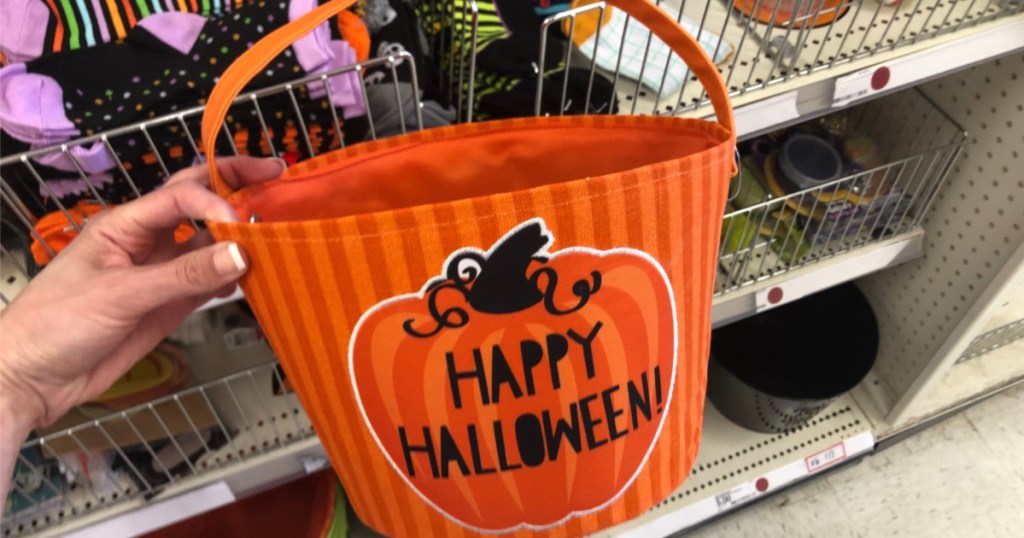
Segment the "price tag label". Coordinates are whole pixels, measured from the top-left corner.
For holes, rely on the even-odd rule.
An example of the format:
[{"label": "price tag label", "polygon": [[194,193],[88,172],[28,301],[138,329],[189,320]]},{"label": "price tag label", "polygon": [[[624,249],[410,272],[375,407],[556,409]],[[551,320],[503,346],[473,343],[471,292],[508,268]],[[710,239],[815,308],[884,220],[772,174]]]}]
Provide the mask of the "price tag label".
[{"label": "price tag label", "polygon": [[842,107],[863,99],[881,91],[888,87],[892,77],[892,70],[887,66],[875,66],[840,77],[836,79],[832,102],[832,107]]},{"label": "price tag label", "polygon": [[800,117],[797,105],[798,94],[795,90],[747,105],[738,110],[736,118],[736,124],[740,133],[752,133],[759,132],[777,125],[795,120]]},{"label": "price tag label", "polygon": [[805,462],[808,474],[812,474],[820,470],[845,460],[847,456],[844,443],[839,443],[805,458]]},{"label": "price tag label", "polygon": [[748,483],[737,486],[715,496],[715,503],[719,512],[728,510],[757,496],[760,492],[754,485]]}]

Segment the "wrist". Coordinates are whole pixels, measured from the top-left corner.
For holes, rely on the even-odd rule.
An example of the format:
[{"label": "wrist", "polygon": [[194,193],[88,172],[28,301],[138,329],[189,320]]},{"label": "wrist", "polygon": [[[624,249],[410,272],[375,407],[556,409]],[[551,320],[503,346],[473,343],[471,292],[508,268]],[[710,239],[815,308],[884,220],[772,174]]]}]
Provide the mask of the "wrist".
[{"label": "wrist", "polygon": [[27,399],[17,390],[9,387],[7,382],[1,382],[0,387],[0,422],[5,430],[9,428],[20,437],[24,437],[39,424],[41,415],[32,410],[33,406],[24,404]]},{"label": "wrist", "polygon": [[26,435],[32,428],[40,426],[45,414],[45,408],[39,395],[33,390],[26,387],[19,382],[11,378],[5,366],[0,372],[0,417],[5,427],[12,426],[25,430]]},{"label": "wrist", "polygon": [[[17,388],[11,385],[5,372],[7,369],[5,364],[0,370],[0,426],[0,472],[0,498],[6,499],[9,491],[9,483],[16,467],[17,455],[29,434],[38,421],[37,417],[22,404],[24,400]],[[5,363],[7,358],[6,352],[3,356]]]},{"label": "wrist", "polygon": [[19,331],[6,318],[1,326],[3,330],[0,337],[0,413],[2,413],[3,424],[8,424],[25,429],[25,435],[33,428],[41,425],[47,415],[47,408],[45,400],[20,369],[23,364],[33,364],[30,354],[31,350],[21,342]]}]

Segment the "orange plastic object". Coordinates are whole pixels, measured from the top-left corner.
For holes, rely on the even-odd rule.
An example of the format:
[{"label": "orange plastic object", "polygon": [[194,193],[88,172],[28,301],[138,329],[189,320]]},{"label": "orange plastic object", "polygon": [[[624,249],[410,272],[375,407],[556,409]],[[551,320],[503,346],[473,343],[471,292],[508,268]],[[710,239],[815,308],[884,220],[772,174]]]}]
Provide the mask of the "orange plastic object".
[{"label": "orange plastic object", "polygon": [[[582,13],[574,18],[568,18],[562,21],[562,28],[563,34],[567,37],[572,34],[573,43],[578,46],[582,46],[588,39],[596,33],[600,22],[600,27],[603,28],[611,21],[612,15],[612,8],[605,6],[603,16],[601,9],[595,9]],[[569,9],[574,9],[595,3],[600,0],[573,0]]]},{"label": "orange plastic object", "polygon": [[[58,210],[50,213],[38,220],[35,226],[36,231],[53,251],[54,255],[59,254],[79,233],[74,227],[64,212]],[[67,209],[72,219],[81,227],[86,223],[87,219],[102,211],[103,207],[99,203],[87,201],[79,201],[75,206]],[[40,243],[38,239],[34,239],[30,249],[36,264],[44,265],[50,262],[52,257],[45,247]],[[174,231],[175,242],[182,243],[194,236],[195,230],[189,223],[184,222]],[[107,207],[114,207],[109,202]]]},{"label": "orange plastic object", "polygon": [[363,20],[357,15],[350,11],[343,11],[337,15],[337,24],[342,37],[355,51],[357,61],[362,62],[369,59],[371,40],[369,32]]},{"label": "orange plastic object", "polygon": [[734,0],[734,7],[746,15],[752,17],[759,22],[781,27],[789,27],[791,23],[796,28],[812,28],[832,23],[847,12],[851,3],[847,0]]},{"label": "orange plastic object", "polygon": [[[528,118],[451,126],[347,147],[292,166],[281,179],[233,192],[219,177],[215,158],[209,159],[214,188],[235,206],[240,223],[207,223],[215,238],[240,242],[252,261],[242,287],[340,476],[356,513],[372,528],[389,536],[580,536],[632,519],[673,493],[686,478],[697,453],[703,413],[711,302],[721,223],[730,177],[735,173],[733,116],[723,82],[702,48],[663,11],[645,0],[608,0],[652,30],[689,64],[710,95],[719,123],[673,117],[583,116]],[[221,76],[203,120],[203,142],[210,157],[227,108],[248,80],[287,45],[351,3],[333,0],[257,43]]]}]

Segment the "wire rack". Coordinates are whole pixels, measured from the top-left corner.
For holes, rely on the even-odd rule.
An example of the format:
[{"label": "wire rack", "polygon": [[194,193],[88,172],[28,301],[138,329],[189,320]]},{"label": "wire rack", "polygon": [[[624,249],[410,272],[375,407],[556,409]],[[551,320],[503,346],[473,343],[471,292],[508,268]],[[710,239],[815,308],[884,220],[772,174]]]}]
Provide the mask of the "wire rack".
[{"label": "wire rack", "polygon": [[[634,23],[624,14],[617,21],[604,2],[578,2],[584,4],[544,19],[536,36],[540,43],[531,76],[516,78],[495,73],[481,66],[481,57],[495,37],[488,29],[488,3],[474,0],[428,0],[434,49],[440,52],[435,65],[462,122],[491,117],[490,111],[481,108],[481,98],[496,87],[523,84],[535,89],[534,114],[564,114],[575,106],[567,93],[571,68],[586,69],[587,87],[576,92],[588,113],[679,114],[711,104],[695,76],[677,64],[676,54],[664,54],[646,29],[629,30]],[[791,79],[990,21],[1024,12],[1024,3],[1019,0],[898,0],[892,3],[873,0],[799,0],[791,2],[768,0],[654,0],[695,37],[716,64],[732,97],[743,95]],[[576,44],[577,20],[606,21],[580,46],[565,46],[568,41]],[[594,90],[594,78],[610,80],[615,94],[600,100]],[[561,99],[546,97],[545,86],[561,88]],[[795,4],[791,12],[781,6]]]},{"label": "wire rack", "polygon": [[[215,364],[242,362],[250,367],[236,372],[220,371],[203,376],[202,383],[172,395],[116,412],[103,412],[94,407],[77,409],[59,422],[61,429],[29,440],[23,446],[2,521],[3,537],[17,536],[50,529],[96,511],[134,501],[147,501],[165,490],[309,438],[315,434],[295,395],[278,390],[286,383],[266,345],[232,360],[224,347],[189,351],[193,373]],[[173,172],[203,161],[198,133],[204,107],[199,106],[105,132],[0,159],[0,199],[3,205],[3,245],[0,250],[0,299],[5,307],[45,265],[35,258],[52,256],[60,249],[36,230],[45,214],[64,215],[67,226],[62,232],[74,234],[86,224],[70,216],[82,201],[105,209],[114,203],[124,203],[158,188]],[[245,154],[303,160],[352,143],[418,130],[423,124],[421,92],[414,59],[409,52],[400,52],[246,94],[237,98],[223,127],[218,150],[225,155]],[[408,80],[406,88],[396,85],[390,106],[402,111],[388,130],[369,104],[364,117],[346,118],[333,106],[332,79],[356,76],[364,103],[372,87],[383,78],[392,81]],[[48,164],[62,164],[84,190],[80,194],[64,195],[58,189],[63,179],[44,178]],[[108,164],[96,170],[97,152]],[[384,74],[372,80],[370,71]]]},{"label": "wire rack", "polygon": [[[37,223],[45,214],[59,212],[65,217],[69,232],[82,230],[81,218],[72,218],[71,211],[77,201],[85,201],[105,209],[112,204],[127,202],[159,187],[173,172],[205,161],[200,148],[199,128],[204,106],[197,107],[54,145],[0,158],[0,196],[5,212],[4,231],[21,239],[13,242],[19,252],[5,245],[0,252],[15,268],[17,273],[8,277],[20,281],[32,278],[40,269],[37,259],[53,257],[58,250],[37,231]],[[347,118],[332,103],[336,102],[331,81],[356,76],[365,103],[372,83],[364,73],[375,68],[392,82],[408,78],[409,90],[395,85],[393,106],[400,110],[413,110],[413,114],[397,114],[397,135],[423,126],[419,83],[412,55],[405,51],[245,94],[236,99],[217,144],[222,155],[247,155],[282,157],[296,162],[361,140],[376,140],[382,132],[371,106],[363,117]],[[7,305],[21,285],[9,281],[7,288],[0,291],[0,300]],[[80,192],[68,195],[62,184],[73,182]],[[37,252],[34,257],[27,254],[33,243]]]},{"label": "wire rack", "polygon": [[[911,232],[917,229],[966,141],[964,130],[917,90],[909,90],[881,98],[846,111],[827,116],[822,121],[873,140],[877,148],[877,165],[805,190],[779,195],[764,187],[765,179],[750,177],[762,173],[747,166],[749,159],[745,156],[741,175],[733,180],[732,207],[743,206],[725,214],[715,294],[721,296],[738,289],[841,254]],[[747,143],[748,148],[774,136],[770,134]]]},{"label": "wire rack", "polygon": [[1024,338],[1024,319],[1019,319],[975,337],[967,348],[956,361],[957,364],[976,358]]},{"label": "wire rack", "polygon": [[[18,461],[23,471],[12,490],[27,507],[3,518],[4,538],[53,528],[99,510],[156,497],[169,488],[187,487],[211,472],[227,470],[316,435],[295,396],[274,389],[285,384],[268,349],[252,354],[245,368],[202,377],[194,386],[148,403],[86,419],[27,441]],[[723,238],[715,294],[721,296],[753,283],[917,229],[964,143],[964,131],[917,91],[907,91],[849,109],[830,119],[873,140],[879,149],[879,164],[797,193],[751,195],[760,180],[747,169],[733,180],[730,207],[723,216]],[[424,124],[422,91],[432,84],[440,86],[440,106],[451,105],[456,123],[483,119],[470,104],[479,103],[482,89],[472,82],[486,77],[457,36],[463,34],[475,44],[481,37],[479,4],[442,1],[420,14],[426,28],[434,28],[433,60],[425,65],[405,51],[243,95],[237,99],[218,141],[218,153],[275,156],[298,161],[360,141],[420,129]],[[82,228],[70,215],[73,200],[62,194],[42,163],[61,163],[82,191],[72,197],[105,207],[130,200],[157,188],[175,171],[202,161],[199,131],[201,106],[59,144],[0,158],[0,199],[4,208],[4,240],[0,258],[0,296],[5,306],[42,267],[34,255],[51,256],[58,250],[35,229],[41,218],[54,213],[68,217],[68,232]],[[931,35],[1020,11],[1020,3],[983,1],[918,2],[895,9],[868,2],[842,4],[848,11],[828,28],[801,28],[797,18],[783,26],[755,23],[718,2],[688,2],[680,13],[700,22],[700,29],[720,29],[734,50],[728,62],[720,65],[734,94]],[[411,100],[413,114],[399,114],[397,128],[386,130],[371,106],[363,118],[346,118],[333,105],[332,78],[356,77],[364,102],[378,77],[366,76],[374,68],[394,80],[409,80],[410,94],[396,88],[393,104],[400,109]],[[703,93],[690,78],[669,99],[619,76],[615,83],[617,102],[606,103],[603,112],[636,113],[682,112],[702,105]],[[577,64],[578,58],[545,64],[549,47],[542,39],[537,72],[553,72],[530,92],[542,95],[544,84],[558,85],[556,114],[568,111],[567,89],[556,73],[568,66],[585,65],[589,82],[599,73],[593,63]],[[545,41],[553,26],[591,10],[604,11],[601,3],[553,16],[543,23]],[[94,156],[103,156],[108,166],[97,170]],[[796,51],[786,60],[786,42]],[[537,104],[533,113],[553,113]],[[826,9],[817,3],[815,21]]]},{"label": "wire rack", "polygon": [[[203,361],[264,362],[260,365],[241,370],[122,411],[91,411],[102,416],[27,441],[19,454],[17,474],[9,498],[31,506],[3,519],[3,536],[16,536],[41,531],[106,508],[133,501],[150,501],[169,488],[200,480],[206,475],[231,467],[316,436],[295,394],[281,389],[287,384],[266,345],[261,343],[254,349],[233,353],[222,346],[198,346],[186,350],[197,371]],[[223,326],[216,328],[210,336],[212,342],[224,336]]]}]

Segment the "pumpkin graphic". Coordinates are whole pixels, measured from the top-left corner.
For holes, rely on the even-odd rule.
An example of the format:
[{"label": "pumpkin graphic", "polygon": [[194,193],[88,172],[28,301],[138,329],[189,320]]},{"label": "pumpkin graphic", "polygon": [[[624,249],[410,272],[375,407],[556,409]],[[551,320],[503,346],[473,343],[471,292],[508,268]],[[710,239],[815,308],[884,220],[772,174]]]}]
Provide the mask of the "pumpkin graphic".
[{"label": "pumpkin graphic", "polygon": [[427,283],[420,292],[387,299],[362,314],[349,345],[349,367],[362,417],[393,468],[425,502],[456,523],[480,532],[504,532],[522,528],[545,529],[610,505],[636,479],[657,441],[674,392],[678,341],[675,304],[668,280],[658,261],[640,250],[621,248],[602,251],[575,246],[548,253],[554,239],[540,218],[518,225],[486,251],[465,247],[450,255],[440,276]]}]

